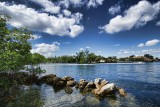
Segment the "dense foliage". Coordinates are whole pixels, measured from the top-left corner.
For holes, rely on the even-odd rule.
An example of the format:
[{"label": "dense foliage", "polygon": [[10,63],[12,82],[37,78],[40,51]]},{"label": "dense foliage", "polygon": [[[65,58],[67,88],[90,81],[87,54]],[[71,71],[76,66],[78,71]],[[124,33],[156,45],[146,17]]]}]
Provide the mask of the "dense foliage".
[{"label": "dense foliage", "polygon": [[39,68],[41,67],[38,67],[34,68],[34,66],[45,61],[45,57],[37,53],[33,54],[30,52],[31,48],[31,44],[28,41],[31,37],[32,34],[31,31],[26,28],[19,28],[11,27],[7,25],[7,21],[11,20],[9,19],[11,18],[7,15],[0,15],[0,71],[10,72],[12,73],[16,71],[18,71],[25,68],[23,67],[26,65],[31,65],[32,67],[32,69],[30,69],[30,73],[33,69],[34,71],[39,73],[44,71]]},{"label": "dense foliage", "polygon": [[15,28],[11,28],[9,29],[6,22],[10,19],[10,17],[6,15],[1,15],[0,18],[0,71],[17,71],[23,68],[28,62],[29,57],[31,53],[30,52],[31,46],[29,42],[27,41],[30,37],[31,33],[28,29],[24,28],[18,28],[20,29]]}]

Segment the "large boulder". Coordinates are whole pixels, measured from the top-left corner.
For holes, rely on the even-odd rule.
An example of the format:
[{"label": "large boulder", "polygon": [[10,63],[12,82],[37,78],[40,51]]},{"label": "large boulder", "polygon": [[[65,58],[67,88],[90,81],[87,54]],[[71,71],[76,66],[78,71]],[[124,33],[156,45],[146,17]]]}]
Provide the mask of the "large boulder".
[{"label": "large boulder", "polygon": [[85,88],[96,88],[96,87],[94,83],[95,82],[90,81],[86,86]]},{"label": "large boulder", "polygon": [[81,79],[79,83],[76,87],[80,89],[81,90],[85,88],[88,83],[88,82],[83,79]]},{"label": "large boulder", "polygon": [[67,76],[63,77],[62,79],[66,81],[72,81],[70,80],[74,81],[74,78]]},{"label": "large boulder", "polygon": [[94,82],[94,83],[96,87],[97,88],[93,90],[93,93],[99,96],[106,96],[108,94],[115,93],[113,92],[117,91],[116,85],[114,83],[110,83],[104,79],[103,81],[101,78],[96,78]]},{"label": "large boulder", "polygon": [[77,82],[73,80],[69,80],[68,82],[67,80],[67,86],[71,86],[72,87],[76,85],[77,83]]},{"label": "large boulder", "polygon": [[45,82],[45,83],[49,82],[50,84],[50,81],[54,79],[56,76],[57,75],[51,74],[47,75],[46,75],[40,78],[39,79],[40,82]]},{"label": "large boulder", "polygon": [[58,87],[65,87],[66,85],[66,81],[62,80],[58,81],[57,82],[55,85]]}]

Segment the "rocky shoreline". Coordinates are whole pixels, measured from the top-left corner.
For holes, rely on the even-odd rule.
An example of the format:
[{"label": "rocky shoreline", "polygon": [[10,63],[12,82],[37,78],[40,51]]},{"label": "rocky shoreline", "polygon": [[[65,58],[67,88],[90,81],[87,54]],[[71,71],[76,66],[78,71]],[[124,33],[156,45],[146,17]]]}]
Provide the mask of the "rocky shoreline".
[{"label": "rocky shoreline", "polygon": [[[74,80],[74,78],[67,76],[66,76],[62,78],[58,77],[54,74],[51,74],[40,77],[32,74],[31,76],[30,74],[23,72],[20,72],[16,73],[0,73],[0,80],[9,79],[7,80],[10,86],[21,85],[30,85],[35,84],[39,85],[44,84],[44,83],[49,85],[58,90],[63,89],[64,89],[67,94],[71,94],[73,91],[72,87],[73,88],[74,87],[78,90],[83,93],[90,93],[95,95],[96,96],[101,97],[105,97],[109,95],[114,95],[117,93],[119,93],[119,95],[125,97],[127,94],[125,90],[121,88],[120,88],[113,83],[108,82],[110,81],[102,80],[101,78],[97,78],[93,81],[95,82],[91,81],[89,82],[83,79],[82,79],[78,82]],[[2,94],[3,88],[3,84],[0,84],[1,89],[0,90]]]}]

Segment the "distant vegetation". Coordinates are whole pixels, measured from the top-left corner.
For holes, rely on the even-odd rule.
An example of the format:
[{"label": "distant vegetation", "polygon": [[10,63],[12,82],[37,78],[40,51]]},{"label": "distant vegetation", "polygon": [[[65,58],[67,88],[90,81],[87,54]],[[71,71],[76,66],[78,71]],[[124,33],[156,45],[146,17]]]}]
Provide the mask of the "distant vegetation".
[{"label": "distant vegetation", "polygon": [[98,55],[98,56],[93,53],[91,53],[87,50],[83,51],[81,51],[77,53],[75,54],[77,55],[71,56],[67,56],[69,55],[64,56],[52,57],[46,59],[47,62],[52,63],[79,63],[81,64],[86,63],[90,63],[88,64],[93,63],[118,63],[118,62],[122,63],[125,62],[123,63],[128,62],[156,62],[160,61],[160,59],[159,58],[155,58],[151,55],[150,54],[146,54],[143,56],[138,56],[132,55],[128,57],[120,58],[115,57],[117,56],[107,57],[108,58]]}]

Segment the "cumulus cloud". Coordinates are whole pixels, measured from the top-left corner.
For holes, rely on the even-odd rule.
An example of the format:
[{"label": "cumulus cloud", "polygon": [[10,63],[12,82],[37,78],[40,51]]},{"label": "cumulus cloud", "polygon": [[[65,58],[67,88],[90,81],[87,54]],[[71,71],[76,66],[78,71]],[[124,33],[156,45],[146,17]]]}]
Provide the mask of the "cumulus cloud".
[{"label": "cumulus cloud", "polygon": [[84,0],[69,0],[72,4],[76,5],[80,5],[84,3],[82,1]]},{"label": "cumulus cloud", "polygon": [[141,43],[136,46],[138,47],[144,47],[146,45],[142,43]]},{"label": "cumulus cloud", "polygon": [[156,39],[152,39],[154,40],[150,40],[145,43],[141,43],[138,45],[136,46],[139,47],[152,46],[157,45],[159,42],[160,44],[160,40]]},{"label": "cumulus cloud", "polygon": [[31,34],[31,39],[29,40],[36,40],[41,38],[43,36],[40,36],[36,34],[32,35]]},{"label": "cumulus cloud", "polygon": [[111,6],[108,11],[111,15],[115,15],[115,14],[120,12],[121,10],[121,6],[118,4],[114,5],[116,6]]},{"label": "cumulus cloud", "polygon": [[89,0],[87,4],[87,7],[90,8],[91,7],[95,7],[99,5],[102,5],[104,0]]},{"label": "cumulus cloud", "polygon": [[152,46],[157,45],[160,41],[160,40],[156,39],[152,39],[154,40],[150,40],[146,42],[145,46]]},{"label": "cumulus cloud", "polygon": [[40,43],[42,44],[35,44],[33,50],[32,48],[31,53],[38,53],[45,56],[46,57],[51,57],[52,56],[54,52],[59,50],[59,47],[60,43],[56,42],[51,43],[53,44]]},{"label": "cumulus cloud", "polygon": [[60,7],[55,5],[54,3],[48,0],[29,0],[36,3],[40,5],[44,8],[44,11],[52,13],[59,13],[60,11]]},{"label": "cumulus cloud", "polygon": [[12,4],[14,5],[9,5],[4,2],[0,2],[0,13],[5,14],[7,14],[11,16],[12,18],[13,19],[8,22],[11,26],[18,27],[27,27],[32,30],[37,31],[44,32],[53,35],[65,36],[67,35],[71,37],[75,37],[81,33],[83,32],[84,28],[80,23],[81,20],[83,16],[81,13],[77,13],[73,14],[69,17],[64,17],[63,15],[53,16],[55,15],[50,15],[46,13],[41,13],[35,10],[36,9],[29,8],[24,5],[20,5]]},{"label": "cumulus cloud", "polygon": [[139,0],[138,4],[135,5],[130,7],[129,9],[125,11],[123,17],[122,15],[118,15],[110,20],[109,24],[107,24],[102,27],[99,28],[103,30],[107,33],[114,34],[112,33],[117,33],[117,32],[129,30],[135,27],[136,28],[144,26],[146,23],[155,19],[160,10],[160,1],[156,2],[158,3],[152,4],[148,1],[144,0],[140,1]]},{"label": "cumulus cloud", "polygon": [[88,8],[92,7],[96,7],[100,5],[102,5],[104,0],[61,0],[57,3],[60,5],[66,8],[70,8],[69,7],[71,4],[74,8],[75,7],[87,6]]},{"label": "cumulus cloud", "polygon": [[63,9],[63,13],[64,15],[69,17],[70,15],[71,17],[71,12],[70,11],[65,9],[64,11]]},{"label": "cumulus cloud", "polygon": [[159,21],[155,24],[158,26],[160,26],[160,21]]}]

